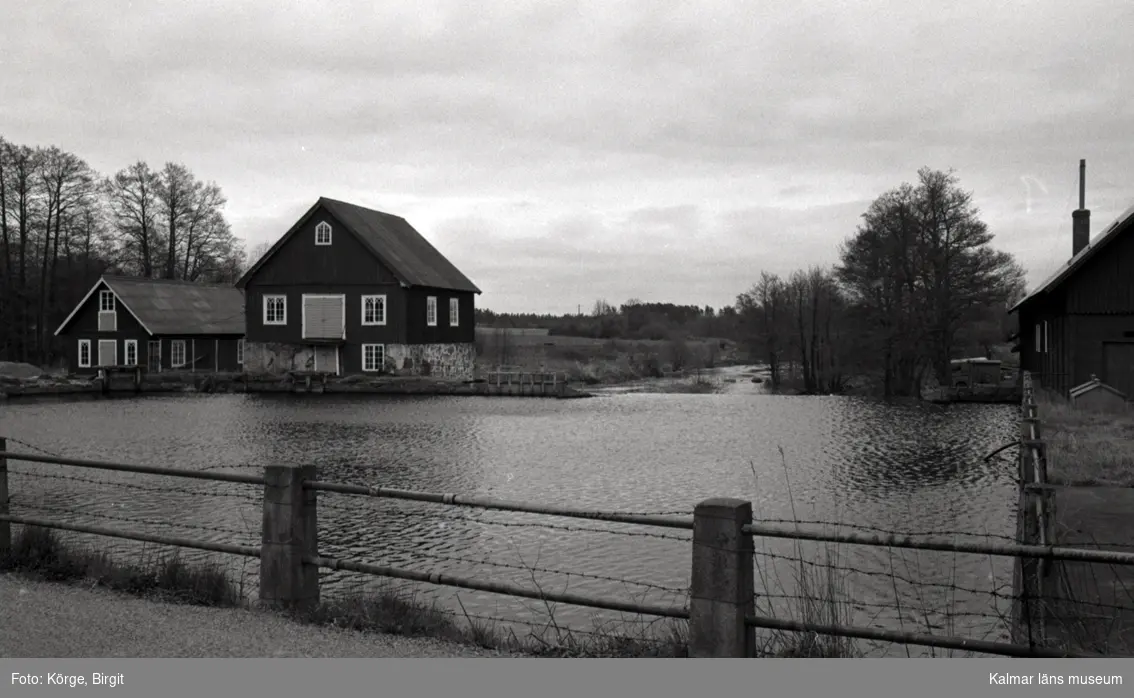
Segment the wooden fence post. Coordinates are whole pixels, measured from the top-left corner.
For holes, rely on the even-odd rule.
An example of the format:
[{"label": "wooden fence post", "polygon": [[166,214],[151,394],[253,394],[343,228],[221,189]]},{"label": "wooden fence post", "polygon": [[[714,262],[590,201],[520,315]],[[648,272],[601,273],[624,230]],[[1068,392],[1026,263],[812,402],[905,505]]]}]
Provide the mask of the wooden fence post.
[{"label": "wooden fence post", "polygon": [[755,629],[746,624],[745,617],[754,613],[754,545],[752,536],[741,531],[744,525],[751,523],[753,506],[747,501],[728,498],[711,498],[696,505],[694,516],[691,587],[689,656],[694,658],[717,657],[752,657],[755,649]]},{"label": "wooden fence post", "polygon": [[264,493],[260,577],[260,602],[268,606],[290,608],[315,606],[319,600],[319,579],[317,566],[303,563],[302,557],[317,555],[317,491],[301,487],[304,479],[315,480],[315,466],[267,466],[264,471],[265,487]]},{"label": "wooden fence post", "polygon": [[[0,452],[0,515],[9,515],[9,491],[8,482],[7,459],[4,454]],[[0,521],[0,561],[11,553],[11,527],[9,521]],[[6,451],[7,444],[5,437],[0,436],[0,451]]]}]

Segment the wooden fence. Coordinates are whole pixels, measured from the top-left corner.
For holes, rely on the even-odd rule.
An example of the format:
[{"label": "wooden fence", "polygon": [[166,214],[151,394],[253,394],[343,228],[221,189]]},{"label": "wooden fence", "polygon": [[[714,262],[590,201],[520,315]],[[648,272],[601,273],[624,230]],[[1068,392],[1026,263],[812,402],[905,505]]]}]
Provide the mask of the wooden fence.
[{"label": "wooden fence", "polygon": [[[1017,540],[1025,545],[1050,546],[1054,544],[1054,492],[1049,485],[1045,444],[1042,438],[1042,428],[1035,399],[1035,388],[1029,371],[1022,374],[1022,394],[1018,464],[1019,495],[1017,521]],[[1013,584],[1016,600],[1013,605],[1013,640],[1043,645],[1046,641],[1046,599],[1052,596],[1052,577],[1050,560],[1041,558],[1036,559],[1018,558],[1015,565]]]},{"label": "wooden fence", "polygon": [[[1004,643],[958,637],[780,619],[755,614],[755,537],[763,537],[909,549],[1009,556],[1037,562],[1058,559],[1134,565],[1133,553],[1052,547],[1049,539],[1038,545],[966,543],[944,538],[844,533],[753,523],[751,502],[738,499],[710,499],[697,504],[692,517],[606,512],[466,495],[437,493],[319,481],[314,466],[267,466],[261,475],[224,473],[94,461],[6,451],[6,440],[0,437],[0,559],[11,551],[11,523],[260,558],[259,599],[266,606],[288,608],[311,606],[320,602],[319,569],[343,570],[532,599],[688,621],[690,657],[750,657],[755,655],[755,627],[935,647],[987,654],[1028,657],[1086,656],[1030,643]],[[317,522],[320,493],[409,500],[445,506],[518,512],[692,531],[690,602],[687,607],[648,605],[573,593],[535,590],[513,584],[441,573],[431,573],[329,557],[319,553]],[[181,538],[14,515],[9,510],[7,463],[16,460],[63,466],[227,482],[259,487],[263,491],[261,545],[245,546]]]}]

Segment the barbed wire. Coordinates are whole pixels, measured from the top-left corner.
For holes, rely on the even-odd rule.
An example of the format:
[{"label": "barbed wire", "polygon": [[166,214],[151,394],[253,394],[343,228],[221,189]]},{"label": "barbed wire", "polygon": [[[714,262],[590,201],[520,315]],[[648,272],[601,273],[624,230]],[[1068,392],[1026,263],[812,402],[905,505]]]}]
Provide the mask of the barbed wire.
[{"label": "barbed wire", "polygon": [[[671,540],[690,544],[692,538],[642,531],[625,531],[535,522],[511,522],[491,520],[473,516],[435,512],[416,512],[381,510],[374,510],[373,513],[395,518],[408,519],[416,517],[468,522],[485,525],[520,528],[539,528],[572,532],[598,533],[637,537]],[[357,513],[358,508],[327,504],[319,505],[332,510]]]},{"label": "barbed wire", "polygon": [[14,443],[31,449],[45,455],[58,458],[65,458],[63,456],[22,440],[12,437],[5,437],[7,443]]},{"label": "barbed wire", "polygon": [[949,537],[962,536],[992,538],[1013,542],[1017,541],[1014,536],[986,532],[980,533],[975,532],[944,529],[931,529],[916,531],[901,530],[871,525],[836,521],[753,517],[753,522],[757,523],[824,526],[836,528],[842,527],[896,536],[923,537]]},{"label": "barbed wire", "polygon": [[[245,493],[237,492],[223,492],[205,489],[192,489],[180,487],[150,487],[121,481],[90,478],[80,476],[40,473],[22,470],[14,470],[10,468],[8,472],[10,476],[14,475],[24,477],[65,481],[70,481],[114,487],[118,487],[147,492],[183,494],[195,496],[210,496],[238,498],[251,502],[259,503],[262,498]],[[222,486],[226,483],[214,483],[218,486]]]},{"label": "barbed wire", "polygon": [[25,503],[21,501],[25,497],[10,497],[10,503],[25,509],[58,513],[81,517],[85,517],[118,521],[137,524],[203,530],[221,533],[243,535],[258,535],[258,532],[251,531],[168,520],[152,520],[127,516],[121,516],[100,512],[85,511],[61,507]]},{"label": "barbed wire", "polygon": [[480,559],[446,555],[417,551],[398,551],[416,557],[424,557],[437,560],[458,562],[517,570],[527,572],[535,572],[560,575],[637,586],[673,594],[688,595],[688,588],[679,588],[623,578],[521,564],[515,564],[495,561],[484,558]]}]

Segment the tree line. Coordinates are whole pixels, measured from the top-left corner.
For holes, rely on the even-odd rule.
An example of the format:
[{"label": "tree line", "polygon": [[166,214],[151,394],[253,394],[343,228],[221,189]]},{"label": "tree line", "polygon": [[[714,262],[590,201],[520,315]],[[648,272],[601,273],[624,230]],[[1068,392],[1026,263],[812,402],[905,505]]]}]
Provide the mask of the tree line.
[{"label": "tree line", "polygon": [[730,306],[721,309],[631,300],[616,308],[600,298],[587,315],[500,314],[478,309],[477,324],[499,327],[549,327],[551,334],[633,339],[672,339],[682,337],[712,337],[738,341],[747,347],[752,359],[768,365],[772,387],[789,386],[807,393],[842,393],[852,380],[867,378],[885,396],[915,396],[928,377],[947,384],[952,359],[979,353],[988,357],[1005,344],[1014,328],[1006,309],[1025,294],[1025,272],[1011,254],[992,248],[993,236],[973,203],[972,193],[962,189],[955,173],[922,168],[915,183],[904,183],[871,202],[855,232],[839,244],[839,262],[827,268],[813,266],[782,276],[766,272]]},{"label": "tree line", "polygon": [[797,271],[784,278],[766,273],[737,300],[748,345],[768,364],[773,385],[791,381],[807,393],[841,392],[850,377],[876,377],[879,391],[888,396],[916,396],[926,378],[948,384],[951,360],[976,352],[988,356],[1008,339],[1013,329],[1006,309],[1025,294],[1025,272],[1012,256],[991,246],[993,237],[973,203],[971,192],[961,189],[955,173],[921,169],[916,184],[905,183],[873,200],[856,231],[840,245],[838,263],[827,269],[816,267]]},{"label": "tree line", "polygon": [[234,236],[222,210],[227,202],[218,184],[199,180],[186,165],[170,161],[157,170],[141,160],[107,176],[97,172],[81,157],[52,145],[47,147],[16,144],[0,138],[0,359],[48,365],[59,350],[52,333],[102,273],[228,284],[238,278],[246,259],[242,244]]},{"label": "tree line", "polygon": [[739,317],[734,307],[726,306],[718,311],[710,306],[684,305],[656,302],[644,302],[638,299],[631,299],[617,307],[602,299],[597,299],[588,314],[579,313],[563,315],[508,313],[496,313],[487,309],[476,309],[476,324],[480,326],[503,328],[547,328],[550,335],[578,336],[605,339],[656,340],[695,337],[716,337],[728,339],[739,339],[741,335]]}]

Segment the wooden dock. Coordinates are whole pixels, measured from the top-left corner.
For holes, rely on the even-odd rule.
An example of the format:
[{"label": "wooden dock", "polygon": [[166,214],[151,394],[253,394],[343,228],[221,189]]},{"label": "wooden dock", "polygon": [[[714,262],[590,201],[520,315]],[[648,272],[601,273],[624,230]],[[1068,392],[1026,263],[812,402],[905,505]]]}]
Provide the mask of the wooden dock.
[{"label": "wooden dock", "polygon": [[538,372],[501,370],[487,373],[483,381],[476,384],[481,394],[506,396],[567,397],[567,374],[560,372]]}]

